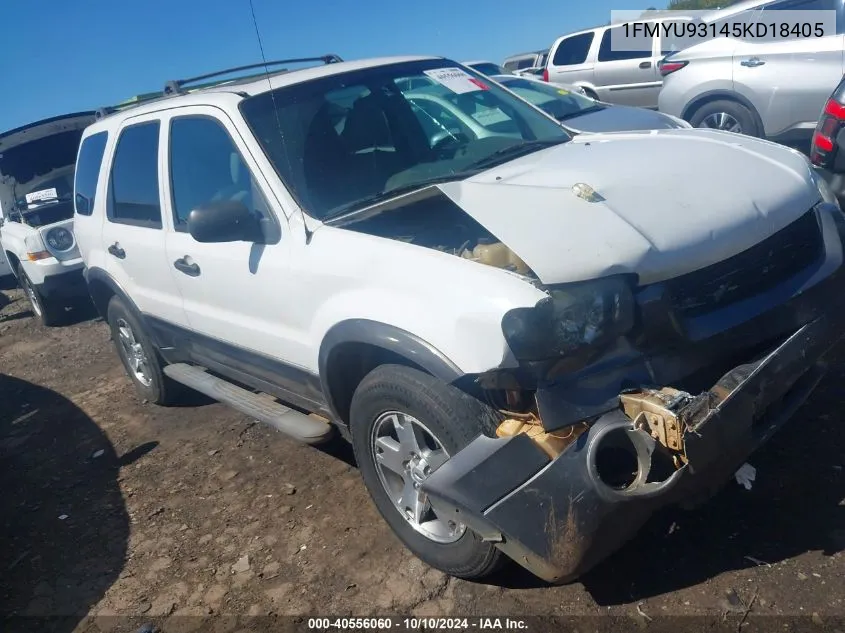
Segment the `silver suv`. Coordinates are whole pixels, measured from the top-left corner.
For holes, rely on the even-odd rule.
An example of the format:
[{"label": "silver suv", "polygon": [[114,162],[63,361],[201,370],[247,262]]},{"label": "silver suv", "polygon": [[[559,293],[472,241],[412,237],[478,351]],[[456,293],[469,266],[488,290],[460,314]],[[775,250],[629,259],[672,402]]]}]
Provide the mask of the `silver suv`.
[{"label": "silver suv", "polygon": [[771,21],[773,11],[835,10],[837,14],[837,34],[806,39],[754,41],[719,38],[697,44],[667,57],[659,63],[664,84],[658,100],[659,111],[685,119],[695,127],[709,127],[767,138],[795,146],[809,141],[825,101],[843,76],[843,7],[845,0],[754,0],[744,2],[707,17],[706,22]]}]

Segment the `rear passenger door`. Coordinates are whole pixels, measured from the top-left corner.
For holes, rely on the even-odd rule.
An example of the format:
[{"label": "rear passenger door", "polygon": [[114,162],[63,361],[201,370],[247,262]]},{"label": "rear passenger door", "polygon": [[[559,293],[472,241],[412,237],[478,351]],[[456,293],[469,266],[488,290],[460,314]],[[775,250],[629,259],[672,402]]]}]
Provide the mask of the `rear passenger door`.
[{"label": "rear passenger door", "polygon": [[662,83],[657,67],[657,34],[659,30],[654,24],[654,34],[642,50],[632,50],[632,44],[642,41],[643,37],[626,38],[624,25],[605,28],[599,47],[595,67],[595,84],[599,98],[606,102],[624,105],[656,108],[659,93]]},{"label": "rear passenger door", "polygon": [[165,225],[162,212],[161,184],[163,179],[159,158],[163,128],[156,114],[127,119],[118,131],[106,185],[106,215],[102,231],[102,242],[106,251],[107,272],[126,292],[143,314],[176,325],[186,326],[187,321],[179,291],[165,254]]}]

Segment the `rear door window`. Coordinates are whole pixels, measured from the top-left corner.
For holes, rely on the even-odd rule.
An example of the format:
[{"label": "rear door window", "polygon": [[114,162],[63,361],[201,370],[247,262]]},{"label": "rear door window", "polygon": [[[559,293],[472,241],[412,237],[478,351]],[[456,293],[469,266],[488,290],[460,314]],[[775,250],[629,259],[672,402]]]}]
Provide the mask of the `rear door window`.
[{"label": "rear door window", "polygon": [[[843,8],[843,0],[782,0],[760,8],[762,12],[781,11],[830,11],[836,13],[836,34],[842,34],[845,29],[845,8]],[[800,26],[802,36],[806,33],[811,33],[810,25],[805,26],[789,23],[793,27]],[[767,20],[765,13],[761,19]]]},{"label": "rear door window", "polygon": [[111,222],[160,229],[162,224],[158,172],[158,160],[160,121],[152,121],[132,125],[123,129],[118,139],[110,176],[108,201],[108,218]]},{"label": "rear door window", "polygon": [[577,65],[585,63],[594,39],[594,32],[590,32],[584,33],[566,38],[560,42],[553,56],[553,64],[556,66],[564,66]]}]

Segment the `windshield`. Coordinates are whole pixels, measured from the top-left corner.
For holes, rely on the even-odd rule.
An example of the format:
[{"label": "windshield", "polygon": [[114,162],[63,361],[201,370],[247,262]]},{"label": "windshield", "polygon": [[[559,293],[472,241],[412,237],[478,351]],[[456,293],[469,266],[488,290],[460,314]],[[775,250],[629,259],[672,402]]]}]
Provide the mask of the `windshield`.
[{"label": "windshield", "polygon": [[31,205],[68,198],[72,195],[73,187],[73,167],[71,166],[62,173],[46,180],[42,180],[34,184],[27,183],[15,187],[16,203],[20,209],[24,210]]},{"label": "windshield", "polygon": [[73,187],[73,166],[56,171],[54,176],[31,183],[15,186],[15,205],[10,217],[30,226],[38,227],[73,218],[74,210],[71,202]]},{"label": "windshield", "polygon": [[555,122],[479,74],[461,70],[455,62],[441,59],[393,64],[334,75],[281,88],[244,99],[240,107],[246,121],[277,173],[306,212],[323,221],[428,183],[463,178],[547,146],[568,141],[571,137]]},{"label": "windshield", "polygon": [[34,227],[41,227],[65,220],[72,219],[74,215],[74,208],[71,200],[64,200],[60,201],[47,202],[40,205],[34,205],[29,208],[19,207],[17,212],[11,217],[19,216],[19,220],[24,224]]},{"label": "windshield", "polygon": [[479,72],[489,76],[501,74],[509,74],[508,71],[497,65],[492,63],[479,63],[475,64],[472,64],[471,67]]},{"label": "windshield", "polygon": [[558,120],[564,120],[604,108],[603,105],[585,96],[556,85],[520,78],[501,77],[496,80],[518,95],[541,109]]}]

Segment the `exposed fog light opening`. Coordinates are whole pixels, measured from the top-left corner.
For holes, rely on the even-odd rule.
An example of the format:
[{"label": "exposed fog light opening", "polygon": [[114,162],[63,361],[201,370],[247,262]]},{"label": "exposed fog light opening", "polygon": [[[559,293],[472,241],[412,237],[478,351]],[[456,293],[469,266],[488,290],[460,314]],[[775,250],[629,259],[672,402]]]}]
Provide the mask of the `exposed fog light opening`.
[{"label": "exposed fog light opening", "polygon": [[621,427],[609,431],[603,438],[595,453],[595,468],[597,476],[602,483],[612,489],[622,491],[630,488],[639,480],[641,473],[641,461],[637,449],[631,440],[626,429]]},{"label": "exposed fog light opening", "polygon": [[650,468],[645,483],[662,483],[674,475],[677,470],[677,466],[670,453],[658,445],[651,455]]}]

